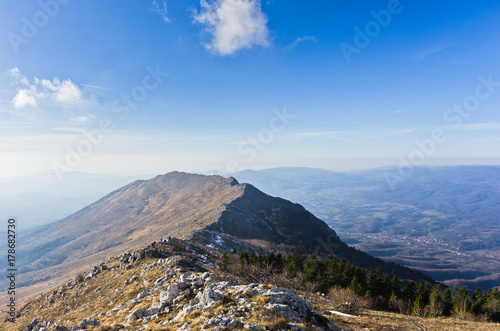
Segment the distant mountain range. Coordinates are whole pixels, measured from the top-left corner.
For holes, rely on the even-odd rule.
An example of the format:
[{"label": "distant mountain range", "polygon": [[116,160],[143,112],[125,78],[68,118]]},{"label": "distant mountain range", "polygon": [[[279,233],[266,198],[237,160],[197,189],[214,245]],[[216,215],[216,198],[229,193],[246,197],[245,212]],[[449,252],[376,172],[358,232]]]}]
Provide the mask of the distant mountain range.
[{"label": "distant mountain range", "polygon": [[257,171],[243,171],[232,175],[240,181],[251,183],[263,191],[301,204],[336,230],[341,238],[350,244],[375,256],[415,268],[451,286],[460,286],[488,288],[500,285],[500,166],[456,166],[452,167],[417,167],[412,169],[412,174],[395,183],[386,180],[398,175],[398,169],[388,168],[341,173],[326,170],[306,168],[280,168]]},{"label": "distant mountain range", "polygon": [[[298,204],[279,198],[272,197],[247,184],[239,184],[235,179],[173,172],[147,181],[142,180],[131,183],[107,195],[96,202],[61,220],[24,233],[19,243],[17,264],[20,275],[18,286],[32,286],[29,291],[33,293],[45,282],[53,285],[72,277],[76,273],[111,256],[142,247],[169,236],[190,240],[195,243],[221,251],[251,247],[308,254],[314,253],[320,256],[346,258],[354,264],[367,268],[380,266],[388,273],[395,269],[402,279],[411,279],[428,283],[434,282],[419,272],[393,264],[389,264],[344,244],[330,227]],[[4,267],[2,260],[0,267]]]}]

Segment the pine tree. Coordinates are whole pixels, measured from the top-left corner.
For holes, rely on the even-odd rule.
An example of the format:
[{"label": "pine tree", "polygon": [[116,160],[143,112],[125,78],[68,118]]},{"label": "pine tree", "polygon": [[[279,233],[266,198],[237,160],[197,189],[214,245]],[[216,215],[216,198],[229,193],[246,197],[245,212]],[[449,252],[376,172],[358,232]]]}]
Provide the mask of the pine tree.
[{"label": "pine tree", "polygon": [[239,257],[239,262],[241,266],[243,266],[249,264],[249,256],[247,251],[245,251],[241,253]]},{"label": "pine tree", "polygon": [[229,263],[229,259],[227,254],[225,253],[224,253],[221,259],[221,268],[223,271],[227,271],[227,270]]},{"label": "pine tree", "polygon": [[259,252],[256,258],[254,265],[256,265],[258,267],[262,267],[264,265],[266,258],[266,257],[263,251],[261,250],[259,250]]},{"label": "pine tree", "polygon": [[344,288],[349,286],[351,279],[348,275],[348,269],[350,268],[350,264],[346,259],[342,259],[339,263],[335,275],[335,283]]},{"label": "pine tree", "polygon": [[469,296],[469,295],[464,287],[461,287],[455,294],[453,298],[453,306],[454,312],[457,316],[462,317],[466,316],[465,315],[469,310],[471,306],[471,300]]},{"label": "pine tree", "polygon": [[444,305],[443,308],[443,315],[446,316],[450,316],[452,311],[453,306],[452,299],[452,292],[450,288],[448,288],[443,292],[442,299]]},{"label": "pine tree", "polygon": [[442,299],[442,293],[440,284],[435,284],[432,288],[429,298],[429,311],[432,316],[439,316],[443,314],[444,307],[444,303]]},{"label": "pine tree", "polygon": [[294,253],[288,256],[285,269],[286,269],[286,277],[292,278],[297,277],[298,273],[302,271],[303,269],[303,258],[296,252],[294,252]]},{"label": "pine tree", "polygon": [[351,281],[354,276],[354,268],[351,264],[347,262],[344,266],[341,277],[341,286],[346,287],[347,287],[350,285]]},{"label": "pine tree", "polygon": [[321,280],[322,284],[326,289],[339,285],[336,281],[337,277],[337,272],[338,266],[336,258],[331,260],[327,262],[324,262],[325,265],[323,269],[322,267]]},{"label": "pine tree", "polygon": [[419,316],[423,316],[424,310],[424,302],[422,295],[418,295],[413,303],[412,310],[412,315]]},{"label": "pine tree", "polygon": [[398,298],[401,298],[401,290],[402,292],[401,286],[401,282],[399,277],[394,269],[393,269],[389,277],[389,293],[391,293],[391,296],[394,295]]},{"label": "pine tree", "polygon": [[471,307],[470,309],[473,314],[479,315],[479,314],[483,313],[483,308],[484,302],[482,294],[480,289],[478,288],[477,287],[473,293],[471,301]]},{"label": "pine tree", "polygon": [[303,282],[313,282],[317,280],[319,273],[319,262],[314,254],[311,254],[306,261],[305,261],[303,270],[302,277]]},{"label": "pine tree", "polygon": [[366,273],[360,268],[358,267],[354,269],[354,277],[356,277],[359,284],[360,289],[358,295],[362,296],[366,291]]},{"label": "pine tree", "polygon": [[387,293],[387,288],[386,284],[388,283],[387,277],[379,266],[375,270],[371,269],[369,271],[366,278],[367,280],[367,288],[371,293],[373,297],[384,296],[382,297],[389,298],[391,293]]},{"label": "pine tree", "polygon": [[423,306],[424,307],[428,305],[429,301],[430,290],[428,286],[421,284],[420,284],[417,286],[416,295],[418,298],[420,295],[421,302]]},{"label": "pine tree", "polygon": [[250,264],[255,265],[256,265],[257,260],[257,256],[254,250],[253,249],[249,249],[247,254],[248,256],[248,260]]},{"label": "pine tree", "polygon": [[357,276],[355,275],[352,279],[351,283],[350,284],[349,289],[353,291],[355,294],[360,295],[360,296],[364,294],[363,288],[361,284],[358,280]]},{"label": "pine tree", "polygon": [[416,300],[416,295],[417,285],[414,281],[410,281],[404,288],[402,292],[403,299],[406,301],[413,302]]}]

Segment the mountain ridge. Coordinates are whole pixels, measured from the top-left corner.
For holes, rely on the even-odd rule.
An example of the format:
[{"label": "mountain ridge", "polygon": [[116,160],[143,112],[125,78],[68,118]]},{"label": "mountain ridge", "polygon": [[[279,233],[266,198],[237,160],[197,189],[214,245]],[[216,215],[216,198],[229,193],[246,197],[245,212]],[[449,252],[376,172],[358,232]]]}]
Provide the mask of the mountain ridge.
[{"label": "mountain ridge", "polygon": [[147,245],[160,238],[168,236],[195,240],[200,244],[213,246],[221,251],[237,247],[252,246],[258,249],[293,251],[300,250],[304,253],[328,254],[347,258],[357,265],[362,265],[367,268],[381,266],[389,273],[393,267],[402,274],[402,278],[413,278],[431,283],[430,278],[401,267],[383,262],[342,243],[334,231],[299,204],[265,194],[250,184],[239,184],[236,179],[217,176],[206,176],[176,172],[172,172],[146,181],[135,181],[108,194],[94,203],[59,221],[32,231],[25,233],[20,247],[19,268],[23,281],[19,286],[35,285],[47,280],[68,279],[68,269],[76,273],[86,265],[98,262],[108,256]]}]

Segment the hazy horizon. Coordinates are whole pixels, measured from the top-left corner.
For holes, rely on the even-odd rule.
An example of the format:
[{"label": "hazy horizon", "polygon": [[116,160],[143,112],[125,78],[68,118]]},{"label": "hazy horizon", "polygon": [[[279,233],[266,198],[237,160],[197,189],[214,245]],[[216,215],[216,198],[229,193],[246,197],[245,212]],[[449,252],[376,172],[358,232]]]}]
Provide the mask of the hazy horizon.
[{"label": "hazy horizon", "polygon": [[[305,168],[325,170],[337,172],[350,172],[364,170],[373,170],[383,168],[398,168],[402,165],[395,163],[385,163],[383,159],[380,163],[375,162],[361,165],[349,167],[344,165],[338,164],[333,167],[324,167],[312,165],[287,165],[281,164],[251,168],[244,168],[234,172],[230,172],[223,170],[209,168],[203,169],[189,168],[191,169],[181,168],[158,169],[158,171],[149,173],[139,171],[133,172],[122,172],[116,171],[106,172],[84,171],[84,169],[79,169],[72,172],[65,173],[63,177],[72,174],[85,173],[87,174],[126,177],[146,177],[159,175],[174,171],[203,174],[212,173],[218,173],[226,175],[242,171],[256,171],[280,168]],[[463,160],[461,163],[456,160],[433,160],[434,162],[426,164],[414,166],[412,167],[448,167],[471,166],[500,166],[500,159],[472,159],[470,160]],[[17,178],[34,176],[43,174],[54,175],[54,180],[58,179],[54,169],[41,169],[36,171],[13,175],[0,174],[0,179]],[[346,163],[353,160],[345,160]]]}]

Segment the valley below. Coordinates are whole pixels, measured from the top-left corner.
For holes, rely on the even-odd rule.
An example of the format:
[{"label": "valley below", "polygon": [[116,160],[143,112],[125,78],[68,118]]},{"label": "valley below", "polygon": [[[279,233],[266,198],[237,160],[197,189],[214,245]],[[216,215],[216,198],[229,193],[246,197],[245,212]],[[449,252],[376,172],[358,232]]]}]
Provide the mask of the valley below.
[{"label": "valley below", "polygon": [[493,226],[489,227],[487,233],[480,227],[473,227],[470,223],[457,220],[452,216],[446,215],[433,211],[423,211],[411,206],[398,205],[387,203],[381,206],[367,205],[346,207],[342,209],[337,207],[337,212],[326,215],[328,224],[337,229],[340,237],[347,243],[374,256],[419,270],[438,280],[452,287],[466,286],[470,290],[479,287],[485,289],[500,285],[500,248],[495,245],[496,239],[492,235],[500,232]]},{"label": "valley below", "polygon": [[306,168],[285,168],[256,171],[244,171],[234,175],[238,180],[250,183],[272,195],[278,195],[301,204],[337,231],[339,237],[348,244],[379,258],[414,268],[452,287],[465,287],[470,290],[491,288],[500,285],[500,174],[500,168],[494,166],[415,168],[413,175],[391,187],[386,176],[397,173],[397,169],[376,169],[346,173]]}]

